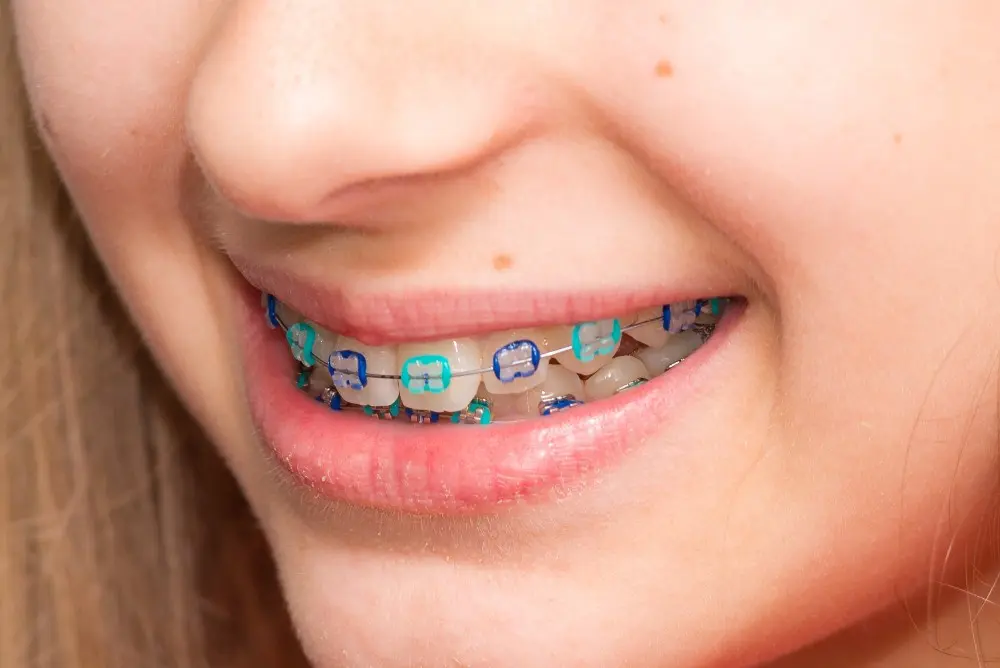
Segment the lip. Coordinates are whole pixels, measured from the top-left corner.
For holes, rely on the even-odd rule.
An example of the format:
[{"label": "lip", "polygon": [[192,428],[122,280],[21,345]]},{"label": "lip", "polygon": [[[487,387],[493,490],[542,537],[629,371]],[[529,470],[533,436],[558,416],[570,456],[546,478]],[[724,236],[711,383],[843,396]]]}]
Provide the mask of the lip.
[{"label": "lip", "polygon": [[653,306],[702,298],[706,295],[731,295],[732,285],[699,283],[697,289],[674,288],[669,290],[653,288],[584,293],[505,290],[501,292],[446,291],[366,294],[318,284],[307,279],[268,267],[257,266],[234,256],[231,260],[247,282],[260,291],[274,294],[286,305],[327,330],[353,338],[368,345],[384,345],[456,338],[522,328],[558,325],[620,316]]},{"label": "lip", "polygon": [[258,291],[246,283],[238,301],[243,321],[241,342],[247,397],[253,423],[273,457],[296,481],[323,497],[360,506],[412,513],[452,515],[486,514],[516,502],[549,499],[581,486],[591,474],[613,465],[667,426],[670,418],[700,394],[698,388],[716,382],[725,371],[723,351],[746,308],[741,301],[731,303],[711,338],[679,366],[643,385],[614,397],[540,419],[487,426],[422,426],[382,421],[364,415],[332,412],[292,386],[295,364],[282,337],[266,325]]}]

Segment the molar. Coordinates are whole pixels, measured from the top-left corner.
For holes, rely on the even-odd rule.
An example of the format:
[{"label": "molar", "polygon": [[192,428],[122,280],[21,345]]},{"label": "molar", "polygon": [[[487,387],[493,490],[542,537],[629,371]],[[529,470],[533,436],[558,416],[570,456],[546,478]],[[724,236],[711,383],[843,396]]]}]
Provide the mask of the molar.
[{"label": "molar", "polygon": [[446,341],[400,345],[397,354],[401,362],[399,387],[402,403],[409,408],[439,412],[462,411],[474,399],[482,379],[482,373],[463,375],[457,374],[482,368],[482,356],[479,343],[469,337]]},{"label": "molar", "polygon": [[649,372],[641,360],[636,357],[628,356],[617,357],[586,380],[584,384],[587,401],[594,401],[611,397],[628,388],[649,380],[650,376]]},{"label": "molar", "polygon": [[662,346],[666,343],[670,335],[663,327],[663,307],[659,306],[640,311],[630,324],[640,323],[648,320],[652,321],[629,330],[627,335],[641,343],[654,348]]},{"label": "molar", "polygon": [[646,348],[636,352],[634,356],[642,362],[653,377],[663,374],[669,366],[685,358],[702,345],[702,339],[699,333],[692,331],[686,331],[670,337],[664,345],[657,348]]}]

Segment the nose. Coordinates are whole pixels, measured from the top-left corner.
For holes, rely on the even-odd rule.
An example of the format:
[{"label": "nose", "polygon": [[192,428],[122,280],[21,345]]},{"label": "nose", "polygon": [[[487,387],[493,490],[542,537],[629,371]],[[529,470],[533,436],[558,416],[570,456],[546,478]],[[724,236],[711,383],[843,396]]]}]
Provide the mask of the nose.
[{"label": "nose", "polygon": [[495,24],[477,2],[446,0],[425,3],[363,2],[232,0],[224,7],[199,59],[187,100],[186,119],[190,149],[214,188],[246,216],[286,222],[329,221],[349,198],[382,185],[469,169],[500,154],[520,137],[531,123],[532,105],[523,92],[529,88],[496,36]]}]

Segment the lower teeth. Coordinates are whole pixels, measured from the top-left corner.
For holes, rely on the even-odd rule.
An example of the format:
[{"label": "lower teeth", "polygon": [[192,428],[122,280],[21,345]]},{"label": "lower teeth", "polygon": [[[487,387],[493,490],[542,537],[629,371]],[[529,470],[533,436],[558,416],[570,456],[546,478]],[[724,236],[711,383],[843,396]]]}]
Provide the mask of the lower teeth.
[{"label": "lower teeth", "polygon": [[[388,406],[368,406],[348,401],[337,385],[338,380],[347,388],[362,386],[368,381],[363,370],[358,377],[356,365],[347,383],[333,360],[364,356],[351,351],[333,350],[327,366],[320,364],[313,344],[331,336],[307,322],[295,322],[289,325],[277,313],[274,298],[264,295],[270,324],[285,330],[293,354],[301,364],[293,380],[297,387],[331,410],[363,414],[381,420],[407,421],[418,424],[486,424],[516,421],[552,415],[638,387],[679,364],[711,336],[728,300],[703,300],[664,307],[664,319],[648,319],[622,326],[618,319],[586,324],[600,335],[614,336],[614,351],[592,346],[588,353],[577,334],[581,326],[573,329],[573,346],[549,350],[540,355],[547,367],[547,375],[541,383],[523,392],[492,394],[482,382],[472,400],[461,410],[437,411],[406,406],[408,397],[414,396],[402,382],[413,383],[413,377],[405,372],[405,367],[396,374],[367,374],[382,383],[399,381],[403,391]],[[525,361],[516,359],[511,366],[489,369],[451,370],[425,373],[415,380],[424,384],[420,392],[443,393],[449,386],[451,377],[471,380],[470,376],[490,373],[511,382],[501,371],[509,371]],[[672,331],[650,332],[655,323],[672,321],[666,309],[673,309]],[[536,372],[539,359],[538,346],[528,341],[534,354],[533,367],[518,377],[527,377]],[[296,344],[295,332],[308,331],[307,349]],[[636,337],[656,343],[656,347],[639,342],[628,334],[633,331]],[[574,356],[568,361],[586,374],[566,368],[568,355]],[[427,406],[426,394],[417,394]]]}]

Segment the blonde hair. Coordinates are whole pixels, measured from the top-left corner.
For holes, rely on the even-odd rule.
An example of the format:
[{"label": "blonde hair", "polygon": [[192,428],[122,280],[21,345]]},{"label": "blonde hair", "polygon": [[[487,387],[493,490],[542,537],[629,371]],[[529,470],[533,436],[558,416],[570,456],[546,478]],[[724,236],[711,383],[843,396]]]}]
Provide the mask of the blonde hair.
[{"label": "blonde hair", "polygon": [[0,303],[5,309],[0,331],[0,665],[12,668],[102,668],[305,665],[281,601],[267,548],[237,488],[208,443],[165,386],[119,306],[65,194],[34,133],[19,78],[9,6],[0,0],[0,259]]}]

